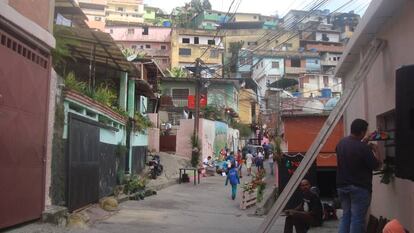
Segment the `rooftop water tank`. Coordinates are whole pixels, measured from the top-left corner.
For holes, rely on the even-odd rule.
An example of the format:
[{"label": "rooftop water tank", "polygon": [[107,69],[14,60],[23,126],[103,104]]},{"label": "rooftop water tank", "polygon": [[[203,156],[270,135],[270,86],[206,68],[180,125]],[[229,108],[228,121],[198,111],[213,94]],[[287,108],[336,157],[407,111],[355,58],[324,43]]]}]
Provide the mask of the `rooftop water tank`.
[{"label": "rooftop water tank", "polygon": [[332,96],[332,92],[330,88],[323,88],[321,91],[321,97],[324,98],[331,98]]},{"label": "rooftop water tank", "polygon": [[165,21],[162,23],[163,27],[171,27],[171,22],[169,21]]}]

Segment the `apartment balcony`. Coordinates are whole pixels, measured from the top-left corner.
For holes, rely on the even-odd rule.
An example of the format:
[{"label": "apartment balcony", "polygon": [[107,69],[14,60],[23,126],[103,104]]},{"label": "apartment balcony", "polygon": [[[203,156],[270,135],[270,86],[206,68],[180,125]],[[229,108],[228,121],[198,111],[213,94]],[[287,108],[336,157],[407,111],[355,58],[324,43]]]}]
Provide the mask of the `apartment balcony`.
[{"label": "apartment balcony", "polygon": [[285,67],[285,73],[288,74],[299,74],[306,73],[306,68],[304,67]]},{"label": "apartment balcony", "polygon": [[329,45],[326,45],[321,43],[319,44],[306,44],[305,49],[308,50],[316,49],[317,52],[327,52],[342,53],[344,49],[344,47],[343,45],[339,45],[335,43],[333,43]]},{"label": "apartment balcony", "polygon": [[148,56],[157,57],[170,57],[170,55],[171,51],[168,49],[164,50],[158,49],[146,49],[136,48],[135,51],[139,53],[144,53]]},{"label": "apartment balcony", "polygon": [[176,107],[187,107],[188,105],[188,99],[173,99],[172,102],[173,102],[173,106]]},{"label": "apartment balcony", "polygon": [[338,62],[339,61],[332,61],[326,60],[328,61],[322,60],[321,61],[321,65],[324,66],[337,66]]}]

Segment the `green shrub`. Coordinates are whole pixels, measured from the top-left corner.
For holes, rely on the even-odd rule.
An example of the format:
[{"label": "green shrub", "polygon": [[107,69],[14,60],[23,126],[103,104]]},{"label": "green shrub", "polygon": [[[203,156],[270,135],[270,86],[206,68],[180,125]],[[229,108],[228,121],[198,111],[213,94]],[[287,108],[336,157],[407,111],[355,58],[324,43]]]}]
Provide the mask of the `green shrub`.
[{"label": "green shrub", "polygon": [[147,183],[147,182],[146,178],[142,177],[137,177],[139,176],[133,175],[126,183],[124,189],[124,193],[127,194],[134,193],[141,190],[144,190]]},{"label": "green shrub", "polygon": [[148,117],[142,115],[141,113],[137,112],[136,112],[134,116],[132,127],[133,131],[136,132],[144,132],[146,128],[153,127],[153,125],[151,121],[150,121]]},{"label": "green shrub", "polygon": [[95,91],[92,96],[93,99],[105,105],[110,107],[114,105],[117,99],[117,96],[115,91],[107,85],[102,83]]},{"label": "green shrub", "polygon": [[87,89],[87,85],[85,82],[77,81],[74,72],[70,72],[65,78],[64,83],[66,88],[74,90],[83,94],[85,94],[85,93]]}]

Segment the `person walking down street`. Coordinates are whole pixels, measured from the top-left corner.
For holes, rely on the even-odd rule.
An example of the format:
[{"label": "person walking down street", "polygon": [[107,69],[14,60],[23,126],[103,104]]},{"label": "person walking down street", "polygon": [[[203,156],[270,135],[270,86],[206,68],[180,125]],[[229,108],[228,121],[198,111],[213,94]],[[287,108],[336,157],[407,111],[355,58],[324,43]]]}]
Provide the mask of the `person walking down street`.
[{"label": "person walking down street", "polygon": [[262,150],[259,150],[258,153],[256,160],[256,161],[257,172],[261,172],[259,171],[264,170],[264,156]]},{"label": "person walking down street", "polygon": [[233,166],[231,165],[235,165],[236,161],[234,155],[233,151],[232,153],[231,151],[227,157],[226,156],[227,165],[229,169]]},{"label": "person walking down street", "polygon": [[232,200],[235,200],[237,192],[237,185],[240,184],[240,180],[238,174],[238,172],[233,163],[229,171],[227,176],[225,185],[226,185],[227,187],[229,180],[231,185],[232,191],[232,195],[231,193]]},{"label": "person walking down street", "polygon": [[338,161],[337,170],[337,176],[336,181],[338,194],[343,211],[343,216],[341,219],[339,227],[339,233],[360,233],[365,232],[365,217],[371,201],[372,185],[372,171],[380,166],[380,159],[378,154],[376,145],[371,143],[367,144],[366,135],[369,123],[361,119],[355,119],[351,124],[351,135],[343,138],[336,147],[336,152]]},{"label": "person walking down street", "polygon": [[242,178],[242,168],[243,162],[242,153],[240,149],[239,149],[237,153],[236,160],[236,166],[238,170],[239,177]]},{"label": "person walking down street", "polygon": [[222,160],[226,160],[227,154],[226,148],[222,148],[222,150],[220,152],[220,159]]},{"label": "person walking down street", "polygon": [[252,156],[250,149],[246,155],[246,164],[247,172],[247,176],[250,176],[251,174],[251,169],[253,161],[253,154]]},{"label": "person walking down street", "polygon": [[311,192],[311,183],[305,179],[301,181],[300,186],[299,187],[303,195],[303,199],[300,205],[294,209],[284,210],[287,216],[285,222],[284,233],[293,233],[293,225],[295,228],[297,233],[306,233],[310,226],[321,226],[322,224],[323,211],[321,202],[319,198],[315,193]]}]

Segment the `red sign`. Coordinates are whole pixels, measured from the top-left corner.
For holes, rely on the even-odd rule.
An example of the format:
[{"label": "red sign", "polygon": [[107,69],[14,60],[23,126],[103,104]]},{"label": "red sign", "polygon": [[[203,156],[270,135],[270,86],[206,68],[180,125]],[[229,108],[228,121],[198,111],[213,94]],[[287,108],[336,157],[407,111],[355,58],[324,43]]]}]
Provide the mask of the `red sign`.
[{"label": "red sign", "polygon": [[[188,108],[190,109],[194,109],[195,107],[195,96],[193,95],[189,95],[188,98]],[[203,95],[200,95],[200,103],[199,101],[200,108],[205,107],[206,107],[207,103],[207,96]]]}]

